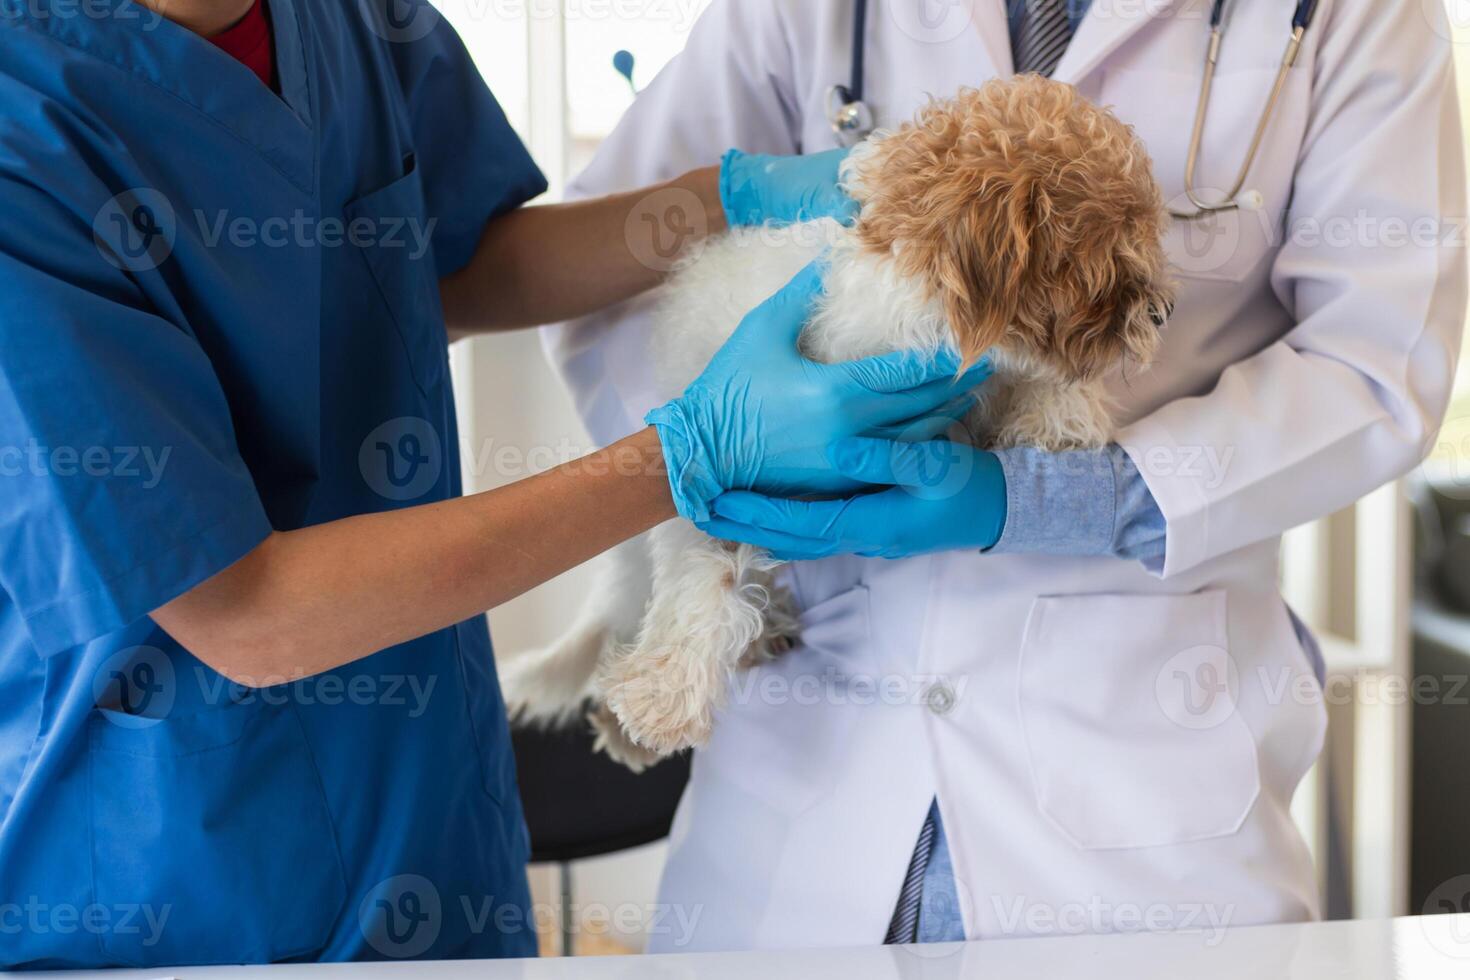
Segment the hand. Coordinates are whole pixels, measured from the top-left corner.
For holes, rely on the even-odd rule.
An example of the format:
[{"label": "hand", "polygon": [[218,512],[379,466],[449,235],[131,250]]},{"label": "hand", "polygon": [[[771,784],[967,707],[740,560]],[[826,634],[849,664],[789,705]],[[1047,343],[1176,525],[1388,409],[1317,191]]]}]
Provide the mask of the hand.
[{"label": "hand", "polygon": [[854,221],[861,208],[838,186],[841,165],[850,150],[839,149],[805,156],[775,156],[746,154],[738,150],[729,150],[722,162],[720,177],[720,196],[731,227],[771,224],[781,226],[830,217],[848,225]]},{"label": "hand", "polygon": [[730,493],[715,500],[715,517],[698,526],[715,537],[764,547],[780,560],[812,560],[849,552],[867,557],[900,558],[947,550],[986,550],[998,543],[1007,518],[1007,484],[997,456],[959,443],[937,441],[914,444],[857,437],[834,444],[829,455],[837,471],[858,481],[890,487],[883,491],[845,500],[810,502],[772,498],[750,493]]},{"label": "hand", "polygon": [[859,485],[833,468],[825,450],[833,443],[852,436],[918,431],[930,437],[969,408],[968,392],[992,373],[984,361],[959,376],[960,356],[947,350],[933,356],[904,352],[836,364],[821,364],[802,357],[796,346],[822,287],[821,263],[815,263],[799,273],[787,287],[749,314],[703,373],[680,398],[649,414],[647,421],[658,429],[679,514],[698,523],[710,519],[709,504],[727,490],[742,489],[787,496],[845,493]]}]

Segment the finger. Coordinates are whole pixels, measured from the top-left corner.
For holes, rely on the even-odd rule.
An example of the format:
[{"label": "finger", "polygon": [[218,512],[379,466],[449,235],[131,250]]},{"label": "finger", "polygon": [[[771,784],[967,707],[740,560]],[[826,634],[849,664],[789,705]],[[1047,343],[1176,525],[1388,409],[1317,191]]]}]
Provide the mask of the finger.
[{"label": "finger", "polygon": [[946,347],[935,353],[912,351],[901,351],[834,365],[856,384],[874,392],[896,394],[936,383],[947,382],[955,389],[965,391],[978,386],[993,374],[993,366],[988,358],[983,358],[960,374],[961,360],[957,353]]},{"label": "finger", "polygon": [[794,537],[835,542],[841,540],[846,524],[845,517],[853,500],[803,501],[769,497],[749,492],[730,492],[716,499],[712,509],[718,516],[737,523],[751,525]]},{"label": "finger", "polygon": [[860,211],[860,207],[841,186],[842,168],[851,151],[847,147],[811,155],[807,158],[813,164],[813,172],[818,178],[813,183],[815,190],[803,210],[805,219],[832,218],[845,225],[852,225]]},{"label": "finger", "polygon": [[986,383],[993,373],[993,368],[988,361],[982,361],[957,378],[952,374],[908,390],[885,394],[874,410],[881,414],[880,423],[889,424],[900,418],[925,416],[956,398],[958,394],[973,394]]},{"label": "finger", "polygon": [[825,254],[804,268],[782,289],[764,302],[743,321],[737,333],[742,334],[758,331],[763,333],[757,342],[775,344],[794,350],[802,332],[825,291],[825,275],[828,267]]},{"label": "finger", "polygon": [[737,542],[762,548],[781,561],[793,561],[816,560],[829,557],[836,553],[836,547],[833,543],[801,538],[713,516],[709,521],[700,524],[699,528],[707,534],[723,540]]},{"label": "finger", "polygon": [[935,479],[935,474],[945,472],[952,466],[956,449],[954,444],[942,441],[931,441],[915,443],[859,437],[840,440],[827,450],[829,459],[837,471],[848,478],[870,484],[911,488],[931,486]]},{"label": "finger", "polygon": [[832,192],[835,198],[829,205],[826,216],[834,219],[843,225],[849,227],[855,224],[861,212],[861,205],[849,196],[843,189],[839,188]]},{"label": "finger", "polygon": [[803,220],[832,219],[845,226],[853,226],[861,211],[861,207],[839,184],[825,186],[814,192],[811,199],[803,208]]},{"label": "finger", "polygon": [[904,442],[921,442],[933,440],[943,436],[964,419],[978,402],[977,396],[972,393],[967,393],[952,400],[931,413],[908,419],[896,424],[876,427],[865,434],[873,438]]},{"label": "finger", "polygon": [[812,166],[814,170],[818,169],[835,183],[840,175],[842,165],[851,155],[851,148],[843,148],[832,149],[812,154],[808,154],[805,158]]}]

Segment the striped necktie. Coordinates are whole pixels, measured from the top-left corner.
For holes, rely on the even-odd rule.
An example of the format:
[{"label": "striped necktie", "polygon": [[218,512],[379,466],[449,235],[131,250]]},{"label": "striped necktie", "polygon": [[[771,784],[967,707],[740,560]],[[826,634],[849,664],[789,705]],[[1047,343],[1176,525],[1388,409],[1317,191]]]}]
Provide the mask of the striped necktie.
[{"label": "striped necktie", "polygon": [[1033,72],[1049,78],[1053,74],[1069,45],[1073,35],[1073,25],[1070,10],[1071,0],[1025,0],[1025,15],[1013,41],[1013,54],[1017,73]]},{"label": "striped necktie", "polygon": [[911,944],[917,942],[923,884],[934,846],[937,829],[932,807],[919,836],[884,943],[888,945]]}]

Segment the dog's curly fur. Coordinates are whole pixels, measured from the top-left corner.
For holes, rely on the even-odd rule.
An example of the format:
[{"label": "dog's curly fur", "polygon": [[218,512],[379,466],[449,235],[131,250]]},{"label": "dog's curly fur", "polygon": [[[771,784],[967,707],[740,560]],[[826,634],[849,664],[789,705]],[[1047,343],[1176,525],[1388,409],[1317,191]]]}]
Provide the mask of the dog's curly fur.
[{"label": "dog's curly fur", "polygon": [[[1168,220],[1146,150],[1127,126],[1065,85],[1029,74],[930,102],[912,122],[857,147],[844,167],[844,185],[863,208],[853,229],[823,221],[779,235],[740,229],[711,245],[664,287],[656,316],[655,353],[666,395],[673,398],[703,367],[748,310],[829,247],[828,292],[801,339],[806,355],[829,363],[897,350],[955,347],[968,363],[988,355],[997,367],[967,425],[982,446],[1032,445],[1054,450],[1102,446],[1113,436],[1103,378],[1131,361],[1146,368],[1171,301],[1162,242]],[[635,769],[705,740],[737,668],[778,654],[797,637],[795,618],[773,577],[774,562],[757,549],[711,540],[686,522],[676,520],[611,553],[602,588],[566,639],[548,650],[511,661],[506,670],[507,701],[521,718],[567,722],[591,699],[602,702],[590,717],[601,747]]]}]

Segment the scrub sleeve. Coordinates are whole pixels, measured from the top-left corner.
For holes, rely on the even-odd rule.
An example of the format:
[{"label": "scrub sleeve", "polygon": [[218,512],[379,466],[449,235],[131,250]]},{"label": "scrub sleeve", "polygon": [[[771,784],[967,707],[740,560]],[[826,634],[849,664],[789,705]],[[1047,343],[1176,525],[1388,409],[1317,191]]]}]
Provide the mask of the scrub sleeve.
[{"label": "scrub sleeve", "polygon": [[50,655],[123,628],[234,563],[263,541],[272,530],[252,479],[238,452],[227,402],[208,359],[191,334],[153,313],[131,279],[108,260],[106,243],[79,229],[71,234],[36,234],[35,228],[72,228],[76,219],[37,189],[6,180],[3,192],[9,214],[25,214],[29,220],[0,222],[0,470],[6,491],[0,494],[0,584],[19,609],[39,653]]}]

